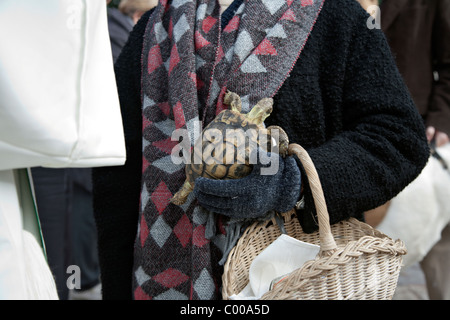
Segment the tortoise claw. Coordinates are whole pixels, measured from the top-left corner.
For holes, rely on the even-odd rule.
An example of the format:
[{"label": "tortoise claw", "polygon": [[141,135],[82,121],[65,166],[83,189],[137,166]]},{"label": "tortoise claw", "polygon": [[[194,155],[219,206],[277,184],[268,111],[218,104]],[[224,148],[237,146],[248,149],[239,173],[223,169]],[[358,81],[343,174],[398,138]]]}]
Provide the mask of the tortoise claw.
[{"label": "tortoise claw", "polygon": [[242,104],[240,96],[237,94],[228,90],[227,91],[225,94],[223,101],[225,104],[230,106],[231,110],[238,111],[236,112],[241,112],[242,106]]},{"label": "tortoise claw", "polygon": [[273,126],[269,126],[267,129],[271,135],[272,137],[272,130],[278,130],[278,142],[279,146],[278,151],[279,155],[283,157],[284,158],[288,155],[289,139],[287,134],[281,127],[274,125]]}]

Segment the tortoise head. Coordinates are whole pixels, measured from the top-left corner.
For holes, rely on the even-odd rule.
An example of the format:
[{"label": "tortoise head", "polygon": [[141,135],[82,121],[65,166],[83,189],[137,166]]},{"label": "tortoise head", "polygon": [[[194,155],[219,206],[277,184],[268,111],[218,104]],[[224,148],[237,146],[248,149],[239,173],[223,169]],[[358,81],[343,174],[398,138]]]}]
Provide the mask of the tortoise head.
[{"label": "tortoise head", "polygon": [[240,96],[237,94],[228,90],[225,94],[223,101],[225,104],[230,106],[233,111],[241,112],[241,106],[242,108],[241,100]]},{"label": "tortoise head", "polygon": [[263,98],[256,104],[246,116],[250,122],[254,123],[258,125],[262,124],[267,117],[271,114],[273,105],[273,99],[271,98]]}]

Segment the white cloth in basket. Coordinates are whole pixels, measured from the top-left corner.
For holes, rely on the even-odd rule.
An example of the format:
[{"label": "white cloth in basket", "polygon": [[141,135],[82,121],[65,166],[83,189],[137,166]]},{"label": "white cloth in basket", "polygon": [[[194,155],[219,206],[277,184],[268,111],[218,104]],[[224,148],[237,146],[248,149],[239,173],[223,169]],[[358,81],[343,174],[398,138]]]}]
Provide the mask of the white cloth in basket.
[{"label": "white cloth in basket", "polygon": [[249,283],[239,294],[235,294],[229,297],[230,300],[256,300],[262,297],[269,289],[273,280],[288,274],[302,266],[307,261],[315,259],[320,249],[319,245],[315,245],[301,241],[287,235],[283,234],[258,255],[253,261],[250,266],[249,273]]}]

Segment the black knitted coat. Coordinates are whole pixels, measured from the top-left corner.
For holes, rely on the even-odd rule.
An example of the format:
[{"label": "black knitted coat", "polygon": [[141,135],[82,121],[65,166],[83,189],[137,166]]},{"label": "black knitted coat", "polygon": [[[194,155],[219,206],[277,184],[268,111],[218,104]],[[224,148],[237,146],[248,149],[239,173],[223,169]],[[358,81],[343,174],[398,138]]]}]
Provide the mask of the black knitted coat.
[{"label": "black knitted coat", "polygon": [[[292,141],[306,148],[314,163],[320,177],[332,224],[352,216],[362,219],[364,211],[379,206],[396,195],[420,173],[427,161],[429,154],[423,122],[397,69],[384,36],[380,30],[367,28],[368,16],[355,0],[326,0],[308,41],[290,75],[274,98],[274,111],[266,121],[267,125],[275,124],[282,125]],[[93,169],[94,200],[104,299],[131,299],[133,245],[137,230],[138,221],[142,158],[141,69],[141,56],[143,36],[149,15],[148,12],[135,27],[116,64],[116,76],[122,111],[127,152],[127,160],[124,166]],[[304,231],[309,232],[316,230],[313,202],[305,175],[302,175],[306,208],[297,214]]]}]

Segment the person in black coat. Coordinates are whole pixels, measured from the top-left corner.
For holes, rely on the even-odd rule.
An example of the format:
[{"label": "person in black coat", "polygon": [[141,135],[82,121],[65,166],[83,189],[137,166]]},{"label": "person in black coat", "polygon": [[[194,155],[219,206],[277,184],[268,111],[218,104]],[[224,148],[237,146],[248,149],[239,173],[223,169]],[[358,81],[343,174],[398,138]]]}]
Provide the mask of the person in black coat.
[{"label": "person in black coat", "polygon": [[[108,7],[108,26],[110,37],[113,60],[115,62],[120,54],[121,50],[128,40],[129,34],[140,17],[147,11],[154,7],[157,1],[153,0],[121,0],[118,8],[112,7]],[[112,0],[108,0],[108,5]]]},{"label": "person in black coat", "polygon": [[[384,203],[396,195],[417,177],[427,162],[429,152],[423,122],[397,69],[385,38],[380,30],[367,28],[368,15],[355,0],[325,0],[319,14],[297,61],[275,95],[273,112],[266,120],[266,125],[278,124],[285,129],[292,143],[298,143],[306,149],[314,163],[320,178],[332,224],[351,217],[363,219],[363,213]],[[99,237],[99,248],[104,299],[152,298],[152,282],[170,274],[181,282],[170,283],[170,294],[181,288],[186,279],[172,269],[159,275],[150,275],[146,265],[160,261],[167,264],[177,255],[163,254],[156,258],[143,249],[149,241],[142,238],[143,220],[148,221],[140,206],[141,180],[150,183],[153,176],[142,172],[147,155],[143,155],[143,113],[141,95],[142,55],[147,24],[152,22],[154,10],[143,16],[134,29],[115,66],[127,148],[127,160],[125,166],[98,168],[93,170],[94,192],[94,207]],[[315,210],[307,176],[298,162],[301,179],[302,192],[295,201],[303,197],[305,205],[296,212],[302,228],[308,233],[317,230]],[[226,26],[234,21],[237,0],[222,14],[222,24]],[[213,268],[216,294],[208,295],[208,299],[219,299],[221,268]],[[204,296],[188,296],[179,294],[165,297],[200,299]],[[196,282],[192,280],[190,289],[196,291]],[[170,203],[165,210],[178,210]],[[154,229],[150,228],[147,237],[152,237]]]}]

